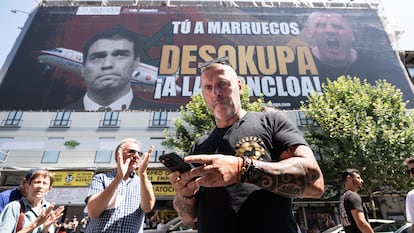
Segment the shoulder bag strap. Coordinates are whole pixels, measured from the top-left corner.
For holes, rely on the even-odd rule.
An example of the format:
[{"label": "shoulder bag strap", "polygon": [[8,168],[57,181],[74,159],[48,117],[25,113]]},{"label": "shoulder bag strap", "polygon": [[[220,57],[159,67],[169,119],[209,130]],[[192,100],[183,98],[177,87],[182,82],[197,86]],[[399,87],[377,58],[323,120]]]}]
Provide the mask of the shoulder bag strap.
[{"label": "shoulder bag strap", "polygon": [[24,215],[25,208],[23,200],[20,199],[19,201],[20,205],[21,205],[20,210],[18,221],[16,229],[16,232],[20,231],[23,227],[23,223]]}]

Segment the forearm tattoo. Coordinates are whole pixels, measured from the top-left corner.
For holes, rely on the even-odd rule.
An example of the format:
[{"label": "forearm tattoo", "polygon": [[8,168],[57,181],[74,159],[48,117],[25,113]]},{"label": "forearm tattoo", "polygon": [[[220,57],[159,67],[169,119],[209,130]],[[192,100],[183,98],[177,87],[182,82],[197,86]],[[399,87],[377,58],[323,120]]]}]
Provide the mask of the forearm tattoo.
[{"label": "forearm tattoo", "polygon": [[174,200],[174,206],[179,215],[181,216],[183,215],[188,216],[192,218],[196,218],[197,216],[196,204],[194,203],[190,203],[186,201],[184,201],[179,198],[175,197]]},{"label": "forearm tattoo", "polygon": [[306,187],[305,182],[305,178],[302,176],[297,176],[289,174],[283,174],[278,176],[264,175],[263,177],[259,184],[259,186],[260,186],[268,190],[281,194],[285,196],[292,197],[300,196],[304,191]]},{"label": "forearm tattoo", "polygon": [[[313,161],[302,157],[292,157],[282,161],[277,164],[273,164],[270,168],[267,165],[262,167],[268,167],[268,169],[265,169],[265,173],[262,178],[257,184],[265,189],[278,194],[289,197],[299,197],[305,194],[312,185],[319,179],[320,175],[320,171],[317,164]],[[294,146],[293,148],[289,148],[288,153],[294,153],[290,150],[295,150]]]}]

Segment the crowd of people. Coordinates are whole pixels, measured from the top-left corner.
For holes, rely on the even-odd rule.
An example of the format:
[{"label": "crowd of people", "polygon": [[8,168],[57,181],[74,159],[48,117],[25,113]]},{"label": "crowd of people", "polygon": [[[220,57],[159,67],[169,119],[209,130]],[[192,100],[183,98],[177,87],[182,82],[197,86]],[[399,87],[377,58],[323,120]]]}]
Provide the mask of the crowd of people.
[{"label": "crowd of people", "polygon": [[[292,198],[320,198],[324,191],[324,179],[323,174],[308,143],[297,128],[281,113],[274,111],[250,112],[242,109],[241,98],[243,86],[234,69],[222,58],[199,64],[201,92],[208,109],[214,117],[216,125],[212,131],[196,140],[189,155],[184,158],[185,162],[202,165],[182,173],[175,171],[170,173],[169,180],[175,191],[173,202],[174,209],[185,224],[196,226],[199,233],[227,233],[238,232],[263,233],[270,232],[297,233],[300,229],[293,212]],[[67,233],[82,232],[88,233],[103,232],[119,233],[142,232],[146,228],[161,228],[169,219],[160,217],[158,212],[151,217],[146,216],[153,210],[156,201],[151,181],[148,177],[147,170],[154,147],[150,145],[147,151],[143,151],[138,140],[126,137],[114,150],[116,168],[111,171],[94,175],[85,198],[88,216],[79,221],[76,216],[62,218],[64,213],[64,207],[47,202],[44,197],[51,190],[54,179],[52,172],[42,169],[33,170],[24,177],[19,187],[0,194],[0,233],[19,232]],[[72,109],[98,110],[101,106],[119,110],[133,108],[136,99],[131,90],[130,81],[133,70],[139,62],[139,48],[134,34],[118,27],[95,35],[85,46],[82,73],[88,89],[83,98],[67,108]],[[310,16],[309,30],[316,41],[323,30],[335,28],[348,36],[348,40],[338,41],[344,49],[343,55],[335,49],[336,57],[331,54],[333,49],[318,42],[311,52],[320,62],[334,67],[340,64],[338,53],[345,65],[338,69],[343,72],[358,61],[358,53],[350,47],[354,36],[351,26],[338,14],[325,15],[318,12]],[[362,187],[363,182],[359,170],[351,168],[343,172],[344,189],[339,206],[342,224],[347,232],[372,232],[358,192]],[[103,72],[108,82],[99,82],[97,77],[102,77]],[[314,225],[307,232],[318,232]],[[413,168],[410,161],[409,169]]]},{"label": "crowd of people", "polygon": [[132,138],[126,138],[119,143],[115,150],[115,160],[117,164],[117,168],[110,172],[96,174],[93,178],[85,201],[88,208],[88,216],[79,221],[76,216],[62,219],[64,212],[64,206],[55,207],[55,203],[50,203],[45,200],[45,195],[51,190],[54,179],[53,173],[41,168],[30,171],[25,177],[23,182],[24,188],[21,199],[12,200],[11,192],[5,191],[1,194],[4,207],[0,215],[0,233],[6,233],[15,232],[56,233],[93,232],[143,232],[145,214],[151,212],[155,204],[155,197],[151,183],[146,172],[150,157],[154,147],[150,146],[148,152],[141,152],[139,142]]},{"label": "crowd of people", "polygon": [[147,214],[145,218],[144,229],[155,229],[159,230],[170,220],[168,216],[162,216],[159,210],[156,210],[152,215],[148,214]]},{"label": "crowd of people", "polygon": [[71,218],[73,219],[65,218],[63,222],[59,223],[56,223],[55,226],[57,228],[57,232],[60,233],[70,233],[81,232],[79,231],[78,230],[79,222],[76,215],[75,215]]}]

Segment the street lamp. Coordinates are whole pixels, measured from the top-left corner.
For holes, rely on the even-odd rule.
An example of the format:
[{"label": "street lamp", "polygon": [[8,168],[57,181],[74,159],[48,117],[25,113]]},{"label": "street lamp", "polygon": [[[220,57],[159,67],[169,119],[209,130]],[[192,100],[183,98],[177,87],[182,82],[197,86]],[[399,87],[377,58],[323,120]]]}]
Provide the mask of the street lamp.
[{"label": "street lamp", "polygon": [[18,12],[23,13],[29,15],[30,15],[30,13],[26,11],[16,9],[12,9],[11,12],[17,14]]},{"label": "street lamp", "polygon": [[[28,16],[30,16],[30,13],[26,11],[22,10],[14,9],[9,10],[13,13],[17,14],[18,13],[23,13],[27,15]],[[22,30],[23,27],[19,26],[17,27],[19,28],[17,29]]]}]

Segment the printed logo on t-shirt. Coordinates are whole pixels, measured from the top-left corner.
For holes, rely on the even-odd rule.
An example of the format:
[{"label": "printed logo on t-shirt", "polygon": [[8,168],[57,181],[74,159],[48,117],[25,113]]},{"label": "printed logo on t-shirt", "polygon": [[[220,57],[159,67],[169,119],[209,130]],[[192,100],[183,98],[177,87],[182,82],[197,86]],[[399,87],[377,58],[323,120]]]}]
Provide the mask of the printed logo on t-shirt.
[{"label": "printed logo on t-shirt", "polygon": [[255,136],[248,136],[250,137],[245,137],[239,140],[235,147],[235,155],[239,157],[243,156],[247,156],[252,159],[261,160],[262,160],[265,154],[264,144],[261,138],[259,138]]}]

